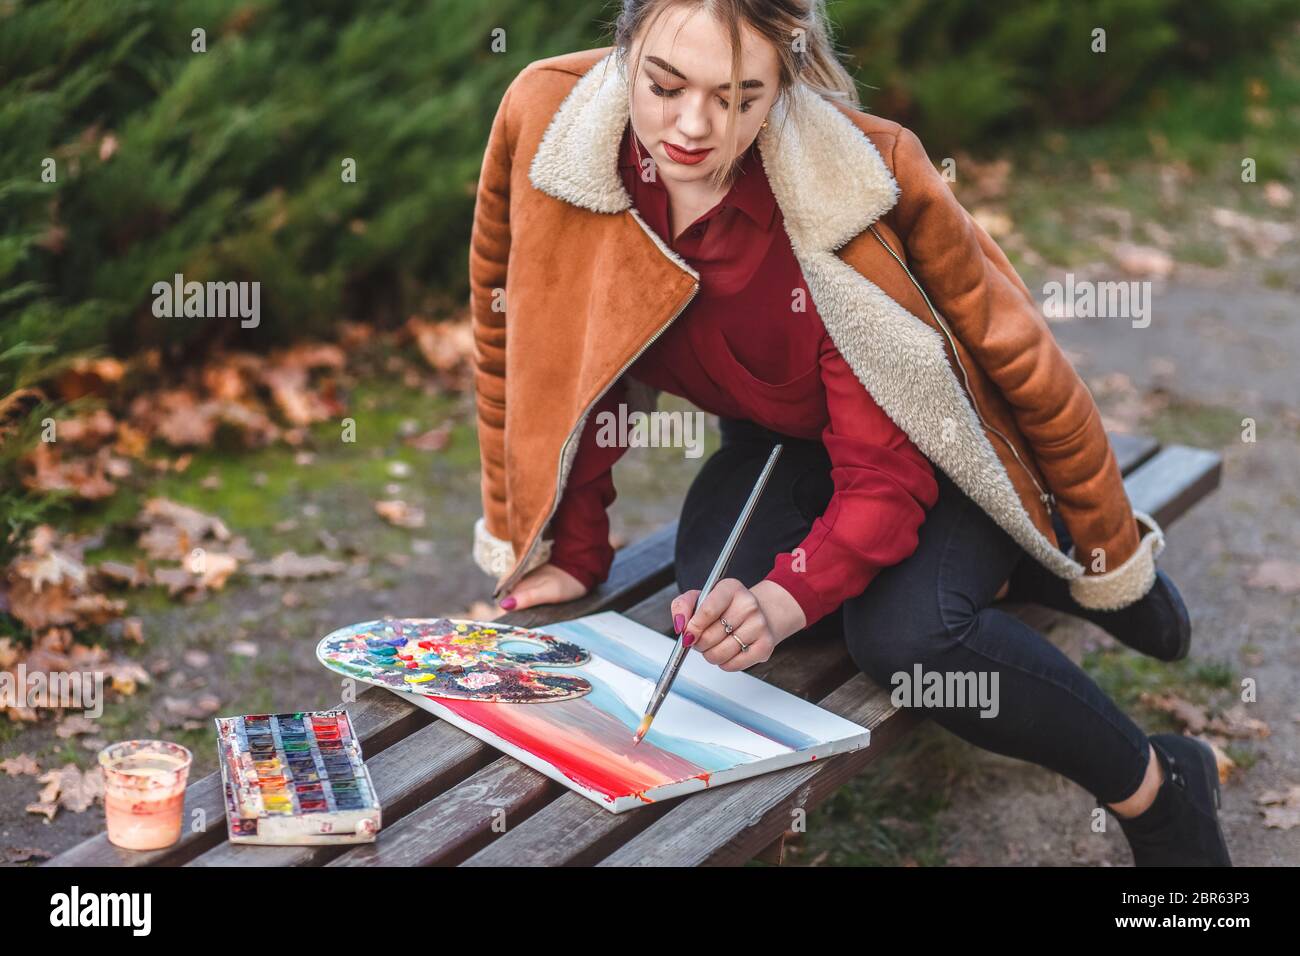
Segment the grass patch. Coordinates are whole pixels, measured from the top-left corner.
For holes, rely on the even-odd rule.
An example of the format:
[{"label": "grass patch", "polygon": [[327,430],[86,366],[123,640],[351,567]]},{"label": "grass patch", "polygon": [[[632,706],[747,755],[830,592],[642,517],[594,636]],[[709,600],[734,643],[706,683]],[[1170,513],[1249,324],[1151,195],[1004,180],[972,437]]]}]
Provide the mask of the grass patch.
[{"label": "grass patch", "polygon": [[1182,730],[1170,715],[1146,706],[1140,701],[1143,694],[1172,694],[1198,705],[1213,709],[1235,690],[1235,671],[1230,662],[1214,658],[1188,659],[1171,663],[1164,662],[1124,649],[1108,649],[1089,652],[1084,656],[1082,667],[1125,712],[1141,712],[1150,724],[1159,724],[1153,732]]},{"label": "grass patch", "polygon": [[950,807],[955,783],[968,771],[973,751],[960,740],[928,721],[841,788],[827,801],[807,815],[807,834],[788,847],[786,862],[790,865],[860,866],[945,865],[939,816]]},{"label": "grass patch", "polygon": [[[1241,441],[1243,427],[1241,410],[1223,406],[1204,404],[1181,398],[1172,401],[1166,406],[1156,411],[1144,424],[1144,430],[1165,444],[1184,444],[1202,447],[1221,448]],[[1266,422],[1257,420],[1256,437],[1261,440],[1267,431]]]}]

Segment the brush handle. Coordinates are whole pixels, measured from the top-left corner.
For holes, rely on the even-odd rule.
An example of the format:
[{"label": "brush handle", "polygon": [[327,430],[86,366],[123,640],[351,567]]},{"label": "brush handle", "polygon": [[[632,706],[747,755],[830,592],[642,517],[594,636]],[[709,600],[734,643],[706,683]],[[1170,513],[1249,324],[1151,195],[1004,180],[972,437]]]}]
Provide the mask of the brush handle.
[{"label": "brush handle", "polygon": [[[695,608],[701,604],[724,574],[737,546],[739,540],[748,524],[759,499],[768,481],[783,447],[779,442],[773,449],[698,596]],[[689,650],[684,642],[685,628],[679,635],[669,658],[657,682],[649,704],[643,716],[655,717],[668,694]]]}]

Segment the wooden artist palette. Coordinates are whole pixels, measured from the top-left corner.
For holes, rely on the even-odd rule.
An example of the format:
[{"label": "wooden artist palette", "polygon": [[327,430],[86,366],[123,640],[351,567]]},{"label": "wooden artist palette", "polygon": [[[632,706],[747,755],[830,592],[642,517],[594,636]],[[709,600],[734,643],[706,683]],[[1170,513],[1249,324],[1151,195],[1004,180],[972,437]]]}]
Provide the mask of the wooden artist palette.
[{"label": "wooden artist palette", "polygon": [[380,807],[346,710],[216,717],[219,754],[230,842],[283,845],[373,842],[382,822]]},{"label": "wooden artist palette", "polygon": [[390,619],[363,623],[333,632],[319,643],[316,655],[326,666],[338,672],[397,691],[444,698],[501,703],[531,703],[552,702],[580,697],[590,692],[591,684],[582,677],[539,670],[532,666],[577,667],[590,661],[590,653],[577,645],[539,631],[503,624],[444,618],[427,619]]}]

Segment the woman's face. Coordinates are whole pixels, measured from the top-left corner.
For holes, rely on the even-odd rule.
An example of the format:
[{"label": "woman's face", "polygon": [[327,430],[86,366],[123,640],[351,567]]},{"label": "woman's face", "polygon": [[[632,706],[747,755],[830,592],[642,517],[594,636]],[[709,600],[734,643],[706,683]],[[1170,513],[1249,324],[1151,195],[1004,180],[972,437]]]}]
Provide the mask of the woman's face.
[{"label": "woman's face", "polygon": [[[666,12],[647,34],[632,45],[630,62],[640,66],[631,96],[631,122],[636,135],[651,154],[658,174],[665,180],[680,183],[703,181],[721,166],[727,165],[751,145],[778,93],[779,61],[773,46],[742,23],[741,90],[730,90],[731,46],[721,26],[705,10],[676,7]],[[736,152],[721,156],[729,102],[739,95]]]}]

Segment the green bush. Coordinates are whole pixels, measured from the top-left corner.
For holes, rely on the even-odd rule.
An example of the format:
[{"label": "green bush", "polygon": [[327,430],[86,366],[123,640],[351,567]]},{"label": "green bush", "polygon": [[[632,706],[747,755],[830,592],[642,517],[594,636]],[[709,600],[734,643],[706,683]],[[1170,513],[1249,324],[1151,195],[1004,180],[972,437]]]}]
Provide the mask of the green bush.
[{"label": "green bush", "polygon": [[[0,6],[0,289],[0,351],[18,342],[56,342],[62,351],[105,344],[117,354],[160,343],[178,351],[211,347],[240,325],[153,317],[151,287],[180,271],[189,280],[260,280],[263,323],[249,340],[296,337],[321,331],[339,317],[404,317],[431,290],[465,285],[466,239],[483,145],[500,93],[530,59],[597,42],[590,27],[564,28],[548,4],[517,0],[487,5],[409,0],[254,0],[238,4],[213,0],[54,0]],[[565,22],[589,25],[600,11],[597,3],[570,2]],[[507,27],[508,53],[491,54],[488,34],[495,25]],[[207,53],[191,53],[191,30],[206,29]],[[57,162],[57,182],[41,182],[42,162],[49,156]],[[342,182],[343,159],[356,160],[357,182]],[[107,135],[117,149],[101,160]]]},{"label": "green bush", "polygon": [[[1203,74],[1232,60],[1267,50],[1300,19],[1300,0],[1004,0],[995,4],[961,0],[856,0],[831,6],[841,23],[840,46],[858,66],[857,79],[869,87],[863,102],[872,111],[908,124],[935,148],[970,147],[995,134],[1032,126],[1094,123],[1141,99],[1151,86],[1180,72]],[[1093,30],[1105,30],[1105,53],[1093,53]]]},{"label": "green bush", "polygon": [[[389,321],[466,295],[466,246],[482,149],[500,93],[520,68],[535,58],[607,42],[603,31],[618,5],[595,0],[58,0],[0,0],[0,355],[0,394],[33,375],[49,353],[12,354],[14,346],[54,346],[56,356],[96,346],[121,354],[161,344],[174,362],[228,340],[240,324],[153,317],[152,285],[180,273],[193,280],[259,280],[264,321],[240,346],[319,333],[339,317]],[[843,0],[829,5],[842,49],[856,65],[867,108],[914,125],[933,148],[971,144],[1007,129],[1044,123],[1093,121],[1133,99],[1157,73],[1204,68],[1263,48],[1295,16],[1298,0],[1016,0]],[[1089,53],[1090,30],[1106,28],[1109,53]],[[507,53],[490,52],[491,30],[506,28]],[[356,160],[358,182],[341,182],[343,159]],[[39,174],[46,158],[57,163],[57,181],[44,183]],[[207,53],[191,52],[194,29],[206,30]]]}]

